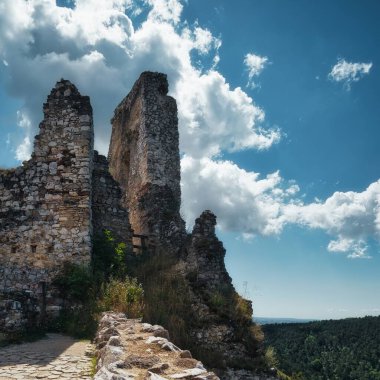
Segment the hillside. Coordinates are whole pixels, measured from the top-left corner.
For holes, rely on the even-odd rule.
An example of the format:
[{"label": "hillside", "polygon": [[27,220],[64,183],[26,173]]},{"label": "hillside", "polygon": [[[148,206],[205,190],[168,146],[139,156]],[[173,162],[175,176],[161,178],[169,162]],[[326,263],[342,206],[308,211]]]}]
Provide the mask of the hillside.
[{"label": "hillside", "polygon": [[380,316],[376,317],[352,318],[341,320],[331,320],[306,323],[284,324],[269,324],[262,327],[265,337],[267,347],[272,346],[278,359],[278,368],[286,374],[291,375],[293,379],[318,380],[326,379],[335,380],[375,380],[380,379]]}]

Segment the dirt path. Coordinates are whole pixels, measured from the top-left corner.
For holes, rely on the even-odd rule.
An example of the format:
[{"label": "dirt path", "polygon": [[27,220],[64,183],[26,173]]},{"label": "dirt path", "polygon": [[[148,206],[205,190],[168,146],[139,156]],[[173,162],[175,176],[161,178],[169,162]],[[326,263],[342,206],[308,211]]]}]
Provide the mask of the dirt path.
[{"label": "dirt path", "polygon": [[91,359],[84,354],[89,345],[89,341],[79,341],[72,338],[58,334],[47,334],[47,337],[35,342],[9,346],[0,349],[0,380],[21,379],[91,379],[90,373],[91,367]]}]

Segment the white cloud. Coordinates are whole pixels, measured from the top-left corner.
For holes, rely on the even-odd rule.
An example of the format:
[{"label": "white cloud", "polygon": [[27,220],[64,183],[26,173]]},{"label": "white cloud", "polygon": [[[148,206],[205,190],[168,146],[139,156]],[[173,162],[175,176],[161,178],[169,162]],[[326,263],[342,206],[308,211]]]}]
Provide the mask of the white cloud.
[{"label": "white cloud", "polygon": [[257,87],[257,85],[254,81],[255,77],[256,77],[261,73],[268,62],[268,57],[264,57],[251,53],[247,53],[244,59],[244,63],[247,67],[249,80],[248,81],[247,86],[253,88]]},{"label": "white cloud", "polygon": [[360,239],[356,241],[357,240],[346,238],[338,238],[338,240],[331,240],[327,247],[330,252],[344,252],[342,253],[350,252],[348,256],[350,258],[372,258],[367,254],[368,246],[365,241]]},{"label": "white cloud", "polygon": [[287,182],[276,172],[261,178],[258,173],[248,172],[229,161],[217,161],[206,158],[196,159],[185,156],[182,160],[182,172],[183,210],[188,226],[192,225],[195,218],[205,209],[212,209],[218,217],[219,226],[224,230],[240,232],[246,238],[251,238],[255,235],[273,235],[280,234],[286,225],[296,225],[325,231],[332,239],[326,248],[331,252],[344,253],[351,258],[369,258],[367,240],[371,238],[380,238],[380,180],[371,184],[364,192],[337,192],[323,202],[316,202],[308,204],[302,203],[298,195],[299,187],[291,181]]},{"label": "white cloud", "polygon": [[366,241],[370,238],[380,239],[380,180],[369,185],[363,192],[336,192],[323,202],[319,202],[307,204],[296,203],[284,206],[281,218],[285,224],[293,223],[315,229],[320,229],[325,230],[330,236],[337,237],[329,243],[328,250],[332,252],[343,252],[348,253],[348,257],[355,258],[369,258],[367,253],[368,247]]},{"label": "white cloud", "polygon": [[151,8],[146,21],[135,30],[129,17],[124,13],[126,9],[132,13],[134,9],[130,0],[114,0],[100,3],[95,0],[77,0],[72,9],[56,6],[54,1],[36,0],[28,2],[17,0],[1,4],[0,21],[0,56],[6,57],[9,63],[8,90],[14,96],[24,101],[34,132],[42,117],[41,106],[55,81],[63,77],[75,83],[83,94],[90,95],[94,111],[96,139],[95,147],[106,154],[110,133],[109,120],[116,105],[125,96],[140,73],[145,70],[161,71],[168,74],[171,94],[178,99],[181,140],[181,147],[184,153],[198,157],[218,155],[223,149],[234,150],[248,148],[266,149],[279,140],[280,131],[263,129],[264,113],[245,92],[238,88],[231,88],[222,75],[214,70],[196,68],[191,61],[191,52],[196,51],[203,55],[210,54],[210,65],[215,65],[219,59],[217,52],[221,44],[220,39],[213,36],[210,31],[195,24],[192,29],[185,23],[181,23],[182,4],[175,0],[149,0],[145,1]]},{"label": "white cloud", "polygon": [[219,48],[221,44],[221,41],[213,36],[209,30],[201,28],[202,27],[197,26],[194,30],[194,48],[198,50],[201,54],[205,54],[209,53],[210,49],[211,49],[212,45],[216,45],[217,48]]},{"label": "white cloud", "polygon": [[277,171],[262,178],[259,173],[249,172],[228,161],[221,160],[217,161],[208,158],[196,159],[186,156],[181,160],[182,174],[183,210],[188,226],[192,226],[195,218],[205,209],[211,209],[218,217],[218,225],[225,230],[243,232],[245,237],[260,234],[267,235],[281,233],[284,223],[282,219],[282,207],[288,202],[291,195],[297,193],[298,187],[293,184],[286,184]]},{"label": "white cloud", "polygon": [[[222,228],[242,233],[246,238],[259,234],[279,234],[287,224],[292,224],[323,229],[331,236],[330,251],[345,252],[353,257],[367,256],[365,245],[368,237],[378,237],[380,228],[379,203],[380,186],[377,181],[361,193],[336,193],[325,201],[306,205],[299,201],[297,184],[283,180],[278,172],[264,176],[241,169],[235,163],[215,159],[224,151],[236,151],[249,148],[267,149],[280,140],[281,134],[277,129],[264,129],[265,112],[240,87],[232,88],[222,74],[214,68],[219,59],[218,51],[221,41],[208,30],[196,25],[190,27],[181,21],[182,4],[175,0],[146,0],[152,11],[136,30],[127,14],[135,11],[130,0],[117,0],[99,2],[95,0],[77,0],[71,9],[57,6],[53,0],[14,0],[0,3],[0,58],[8,63],[5,80],[9,94],[22,101],[23,105],[18,118],[18,123],[24,133],[14,151],[18,160],[28,159],[32,146],[32,138],[42,117],[42,105],[55,82],[62,77],[74,82],[83,94],[90,95],[94,111],[96,148],[103,153],[107,152],[110,133],[109,121],[115,107],[128,92],[139,74],[145,70],[160,71],[168,74],[171,93],[178,101],[181,152],[185,154],[183,161],[183,208],[187,221],[191,222],[205,208],[213,209]],[[267,58],[248,54],[246,60],[251,84],[267,63]],[[195,67],[190,57],[195,50],[202,57],[208,56],[211,68]],[[12,134],[11,142],[17,141]]]},{"label": "white cloud", "polygon": [[349,90],[352,82],[356,82],[360,80],[364,75],[369,74],[370,70],[372,67],[372,62],[368,63],[356,63],[348,62],[344,59],[339,59],[337,63],[333,66],[331,72],[328,74],[328,78],[333,81],[339,82],[343,82],[347,90]]},{"label": "white cloud", "polygon": [[31,143],[30,138],[29,136],[25,136],[23,141],[22,142],[16,149],[15,156],[17,160],[22,161],[26,160],[30,158],[31,150]]},{"label": "white cloud", "polygon": [[179,24],[183,7],[179,0],[146,0],[146,4],[147,3],[153,7],[149,15],[150,18],[154,20],[166,22],[170,22],[174,24]]},{"label": "white cloud", "polygon": [[231,89],[229,85],[221,74],[213,70],[203,74],[193,71],[188,72],[187,78],[180,81],[179,86],[175,91],[179,107],[179,113],[181,133],[181,150],[194,157],[210,157],[218,155],[223,150],[236,151],[249,148],[266,149],[280,140],[280,131],[275,129],[265,130],[260,127],[265,117],[264,111],[253,103],[252,99],[240,88]]},{"label": "white cloud", "polygon": [[[23,140],[16,148],[15,152],[15,156],[17,160],[22,161],[29,159],[32,151],[32,146],[30,134],[31,134],[31,123],[29,118],[24,111],[19,110],[17,113],[17,125],[24,130],[25,136]],[[10,141],[10,136],[8,134],[7,140],[7,145]]]}]

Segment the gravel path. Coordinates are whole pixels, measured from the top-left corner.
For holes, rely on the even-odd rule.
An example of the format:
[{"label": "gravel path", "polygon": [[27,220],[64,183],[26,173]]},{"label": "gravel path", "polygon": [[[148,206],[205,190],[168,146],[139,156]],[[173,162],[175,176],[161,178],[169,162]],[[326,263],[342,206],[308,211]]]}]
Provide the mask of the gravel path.
[{"label": "gravel path", "polygon": [[86,350],[89,346],[89,341],[79,341],[67,336],[56,334],[47,334],[47,337],[35,342],[9,346],[0,349],[0,380],[21,379],[91,379],[90,373],[91,369],[91,358],[85,355]]}]

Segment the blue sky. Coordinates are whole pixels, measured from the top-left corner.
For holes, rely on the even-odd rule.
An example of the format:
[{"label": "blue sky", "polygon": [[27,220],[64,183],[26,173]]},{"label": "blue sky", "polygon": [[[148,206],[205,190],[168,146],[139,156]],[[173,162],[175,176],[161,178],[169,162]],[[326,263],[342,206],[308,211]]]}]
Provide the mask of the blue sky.
[{"label": "blue sky", "polygon": [[144,1],[115,0],[104,2],[89,0],[66,1],[34,0],[29,2],[0,0],[0,166],[11,167],[28,157],[42,117],[42,105],[55,81],[63,77],[74,81],[82,93],[90,96],[95,111],[96,148],[106,155],[110,130],[109,121],[113,110],[143,70],[156,70],[168,73],[170,92],[178,101],[182,160],[183,214],[190,230],[194,219],[204,208],[212,209],[218,216],[219,234],[227,250],[226,262],[237,289],[252,300],[256,316],[279,317],[331,318],[380,314],[380,255],[379,251],[380,223],[379,143],[380,29],[377,24],[380,4],[375,1],[240,0],[236,2],[216,0],[150,0]]}]

